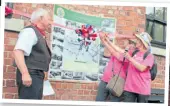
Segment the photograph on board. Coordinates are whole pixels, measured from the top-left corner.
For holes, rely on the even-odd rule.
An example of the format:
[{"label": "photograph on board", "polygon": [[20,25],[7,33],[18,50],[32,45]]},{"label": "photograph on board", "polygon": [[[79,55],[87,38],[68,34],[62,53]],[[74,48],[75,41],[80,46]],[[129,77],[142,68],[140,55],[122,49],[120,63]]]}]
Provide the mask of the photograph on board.
[{"label": "photograph on board", "polygon": [[[3,86],[3,99],[24,99],[47,100],[68,100],[75,101],[114,102],[148,103],[164,103],[165,87],[165,73],[166,55],[167,7],[126,6],[105,5],[55,4],[46,4],[20,3],[6,2],[5,11],[4,55]],[[44,89],[44,81],[48,80],[55,93],[48,95],[43,95]]]}]

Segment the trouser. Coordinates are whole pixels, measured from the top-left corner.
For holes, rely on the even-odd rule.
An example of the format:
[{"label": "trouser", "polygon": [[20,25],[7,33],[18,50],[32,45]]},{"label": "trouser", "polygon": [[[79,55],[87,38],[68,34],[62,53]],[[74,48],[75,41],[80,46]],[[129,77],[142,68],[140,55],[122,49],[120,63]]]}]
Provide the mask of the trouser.
[{"label": "trouser", "polygon": [[139,94],[126,91],[124,91],[124,102],[134,102],[143,103],[147,103],[148,101],[149,95],[143,95]]},{"label": "trouser", "polygon": [[16,79],[18,88],[18,95],[19,99],[42,99],[43,93],[43,86],[44,76],[45,76],[43,71],[39,70],[30,70],[29,68],[29,73],[32,79],[32,85],[28,87],[24,85],[23,86],[22,80],[22,76],[19,70],[17,69]]},{"label": "trouser", "polygon": [[96,98],[96,101],[106,101],[109,97],[109,101],[114,102],[120,102],[122,97],[123,96],[119,97],[114,96],[108,91],[110,90],[106,89],[106,87],[107,83],[103,81],[102,80],[99,84]]}]

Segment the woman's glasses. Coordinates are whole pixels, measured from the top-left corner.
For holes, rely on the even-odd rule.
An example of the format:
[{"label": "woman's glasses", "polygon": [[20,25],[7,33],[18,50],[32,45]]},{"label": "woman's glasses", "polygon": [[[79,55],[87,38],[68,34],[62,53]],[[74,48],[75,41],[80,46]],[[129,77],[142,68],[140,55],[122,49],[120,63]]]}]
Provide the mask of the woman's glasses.
[{"label": "woman's glasses", "polygon": [[129,44],[133,44],[136,45],[136,41],[130,40],[129,39]]}]

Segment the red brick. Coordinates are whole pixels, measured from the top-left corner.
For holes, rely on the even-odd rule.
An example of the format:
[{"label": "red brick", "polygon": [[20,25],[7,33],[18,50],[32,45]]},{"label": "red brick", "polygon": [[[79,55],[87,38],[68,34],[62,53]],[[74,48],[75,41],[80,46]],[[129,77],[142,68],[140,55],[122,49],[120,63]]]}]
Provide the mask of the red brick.
[{"label": "red brick", "polygon": [[4,52],[4,58],[7,58],[8,56],[8,52]]},{"label": "red brick", "polygon": [[3,87],[3,93],[17,93],[17,87]]},{"label": "red brick", "polygon": [[134,31],[135,33],[135,28],[133,31],[125,30],[124,30],[123,34],[126,35],[132,35],[133,33]]},{"label": "red brick", "polygon": [[73,96],[71,95],[77,95],[78,94],[78,90],[75,90],[69,89],[65,91],[65,94]]},{"label": "red brick", "polygon": [[16,44],[16,40],[18,39],[15,38],[5,38],[4,40],[4,44],[9,45],[15,45]]},{"label": "red brick", "polygon": [[147,18],[143,15],[138,15],[138,18],[142,19],[146,19]]},{"label": "red brick", "polygon": [[4,55],[4,59],[8,58],[9,52],[6,52],[5,50]]},{"label": "red brick", "polygon": [[3,87],[6,87],[6,80],[3,79]]},{"label": "red brick", "polygon": [[16,85],[16,84],[15,80],[6,80],[6,87],[15,87]]},{"label": "red brick", "polygon": [[93,101],[95,101],[96,97],[97,96],[91,96],[93,97]]},{"label": "red brick", "polygon": [[56,89],[55,92],[57,95],[56,96],[60,95],[58,96],[60,96],[64,94],[65,94],[66,91],[63,89]]},{"label": "red brick", "polygon": [[[105,15],[109,15],[108,13],[108,10],[104,9],[101,10],[101,13],[105,14]],[[111,15],[111,14],[110,15]]]},{"label": "red brick", "polygon": [[117,23],[119,26],[123,26],[126,25],[126,21],[120,20],[119,19]]},{"label": "red brick", "polygon": [[15,94],[5,94],[5,99],[13,99],[15,96]]},{"label": "red brick", "polygon": [[62,83],[61,86],[62,89],[67,89],[67,84],[66,83]]},{"label": "red brick", "polygon": [[7,66],[5,64],[3,67],[3,72],[6,72]]},{"label": "red brick", "polygon": [[117,30],[118,34],[123,34],[123,31],[121,30]]},{"label": "red brick", "polygon": [[16,74],[14,73],[8,72],[6,72],[2,75],[4,75],[3,78],[6,79],[16,79]]},{"label": "red brick", "polygon": [[61,100],[61,95],[59,95],[57,94],[55,98],[57,99],[55,100]]},{"label": "red brick", "polygon": [[72,94],[77,95],[78,94],[78,90],[72,90]]},{"label": "red brick", "polygon": [[117,25],[116,28],[117,26],[117,30],[120,30],[124,28],[126,26],[121,26]]},{"label": "red brick", "polygon": [[78,100],[85,101],[83,100],[87,100],[87,97],[85,96],[78,96]]},{"label": "red brick", "polygon": [[104,14],[104,17],[114,17],[114,14]]},{"label": "red brick", "polygon": [[74,96],[73,95],[72,100],[76,100],[77,101],[78,100],[78,96]]},{"label": "red brick", "polygon": [[73,96],[72,95],[68,95],[68,99],[66,100],[73,100]]},{"label": "red brick", "polygon": [[56,99],[55,95],[51,95],[50,98],[50,100],[55,100]]},{"label": "red brick", "polygon": [[69,98],[69,96],[67,95],[63,95],[62,97],[61,95],[61,100],[68,100]]},{"label": "red brick", "polygon": [[4,64],[7,65],[13,65],[13,59],[4,59]]},{"label": "red brick", "polygon": [[162,83],[162,80],[159,78],[157,78],[153,81],[156,83]]},{"label": "red brick", "polygon": [[91,96],[86,96],[87,99],[85,100],[89,101],[93,101],[93,97]]},{"label": "red brick", "polygon": [[50,97],[48,96],[44,96],[43,99],[46,100],[50,100]]},{"label": "red brick", "polygon": [[156,88],[161,88],[161,84],[157,83],[155,85]]},{"label": "red brick", "polygon": [[86,87],[86,89],[91,89],[89,90],[93,89],[93,84],[88,84]]},{"label": "red brick", "polygon": [[56,88],[59,89],[61,88],[61,82],[56,82]]},{"label": "red brick", "polygon": [[53,89],[56,89],[56,82],[54,81],[52,82],[50,82],[52,86]]},{"label": "red brick", "polygon": [[132,17],[136,17],[138,14],[135,12],[131,11],[130,13],[129,11],[129,15]]},{"label": "red brick", "polygon": [[10,32],[5,31],[5,38],[18,38],[18,33]]},{"label": "red brick", "polygon": [[86,89],[86,85],[84,84],[82,84],[81,87],[81,89]]},{"label": "red brick", "polygon": [[100,13],[102,9],[98,8],[96,8],[95,11],[96,13]]},{"label": "red brick", "polygon": [[131,11],[135,9],[131,6],[124,6],[123,9],[124,10],[126,11],[127,10]]},{"label": "red brick", "polygon": [[4,45],[5,51],[13,51],[14,50],[14,46],[12,45]]},{"label": "red brick", "polygon": [[83,93],[84,91],[84,95],[90,95],[90,90],[84,90]]},{"label": "red brick", "polygon": [[125,21],[126,26],[132,26],[133,25],[131,21]]},{"label": "red brick", "polygon": [[135,27],[133,26],[127,26],[123,27],[123,29],[128,31],[131,32],[135,30]]},{"label": "red brick", "polygon": [[13,53],[12,52],[8,52],[8,58],[12,58],[13,60]]},{"label": "red brick", "polygon": [[78,90],[78,95],[83,95],[83,90]]},{"label": "red brick", "polygon": [[121,16],[125,16],[126,14],[126,12],[124,11],[119,11],[119,13]]},{"label": "red brick", "polygon": [[80,89],[81,87],[82,86],[78,83],[74,83],[76,84],[73,84],[73,89]]},{"label": "red brick", "polygon": [[7,66],[7,68],[6,72],[16,72],[16,68],[12,66]]},{"label": "red brick", "polygon": [[91,93],[91,95],[97,95],[97,91],[92,90]]},{"label": "red brick", "polygon": [[138,27],[141,28],[145,28],[145,24],[138,24]]},{"label": "red brick", "polygon": [[96,85],[95,83],[93,89],[96,90],[97,90],[98,86],[97,82]]}]

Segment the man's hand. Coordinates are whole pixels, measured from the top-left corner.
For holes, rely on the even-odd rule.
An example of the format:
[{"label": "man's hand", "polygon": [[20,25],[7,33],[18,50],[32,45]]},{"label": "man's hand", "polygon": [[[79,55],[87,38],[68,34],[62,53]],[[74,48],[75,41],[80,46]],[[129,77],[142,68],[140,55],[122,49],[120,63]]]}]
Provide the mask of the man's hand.
[{"label": "man's hand", "polygon": [[32,79],[29,73],[26,73],[22,74],[22,79],[23,85],[27,86],[27,87],[31,86],[32,82]]},{"label": "man's hand", "polygon": [[44,72],[45,78],[44,76],[44,81],[48,80],[48,73],[46,72]]}]

